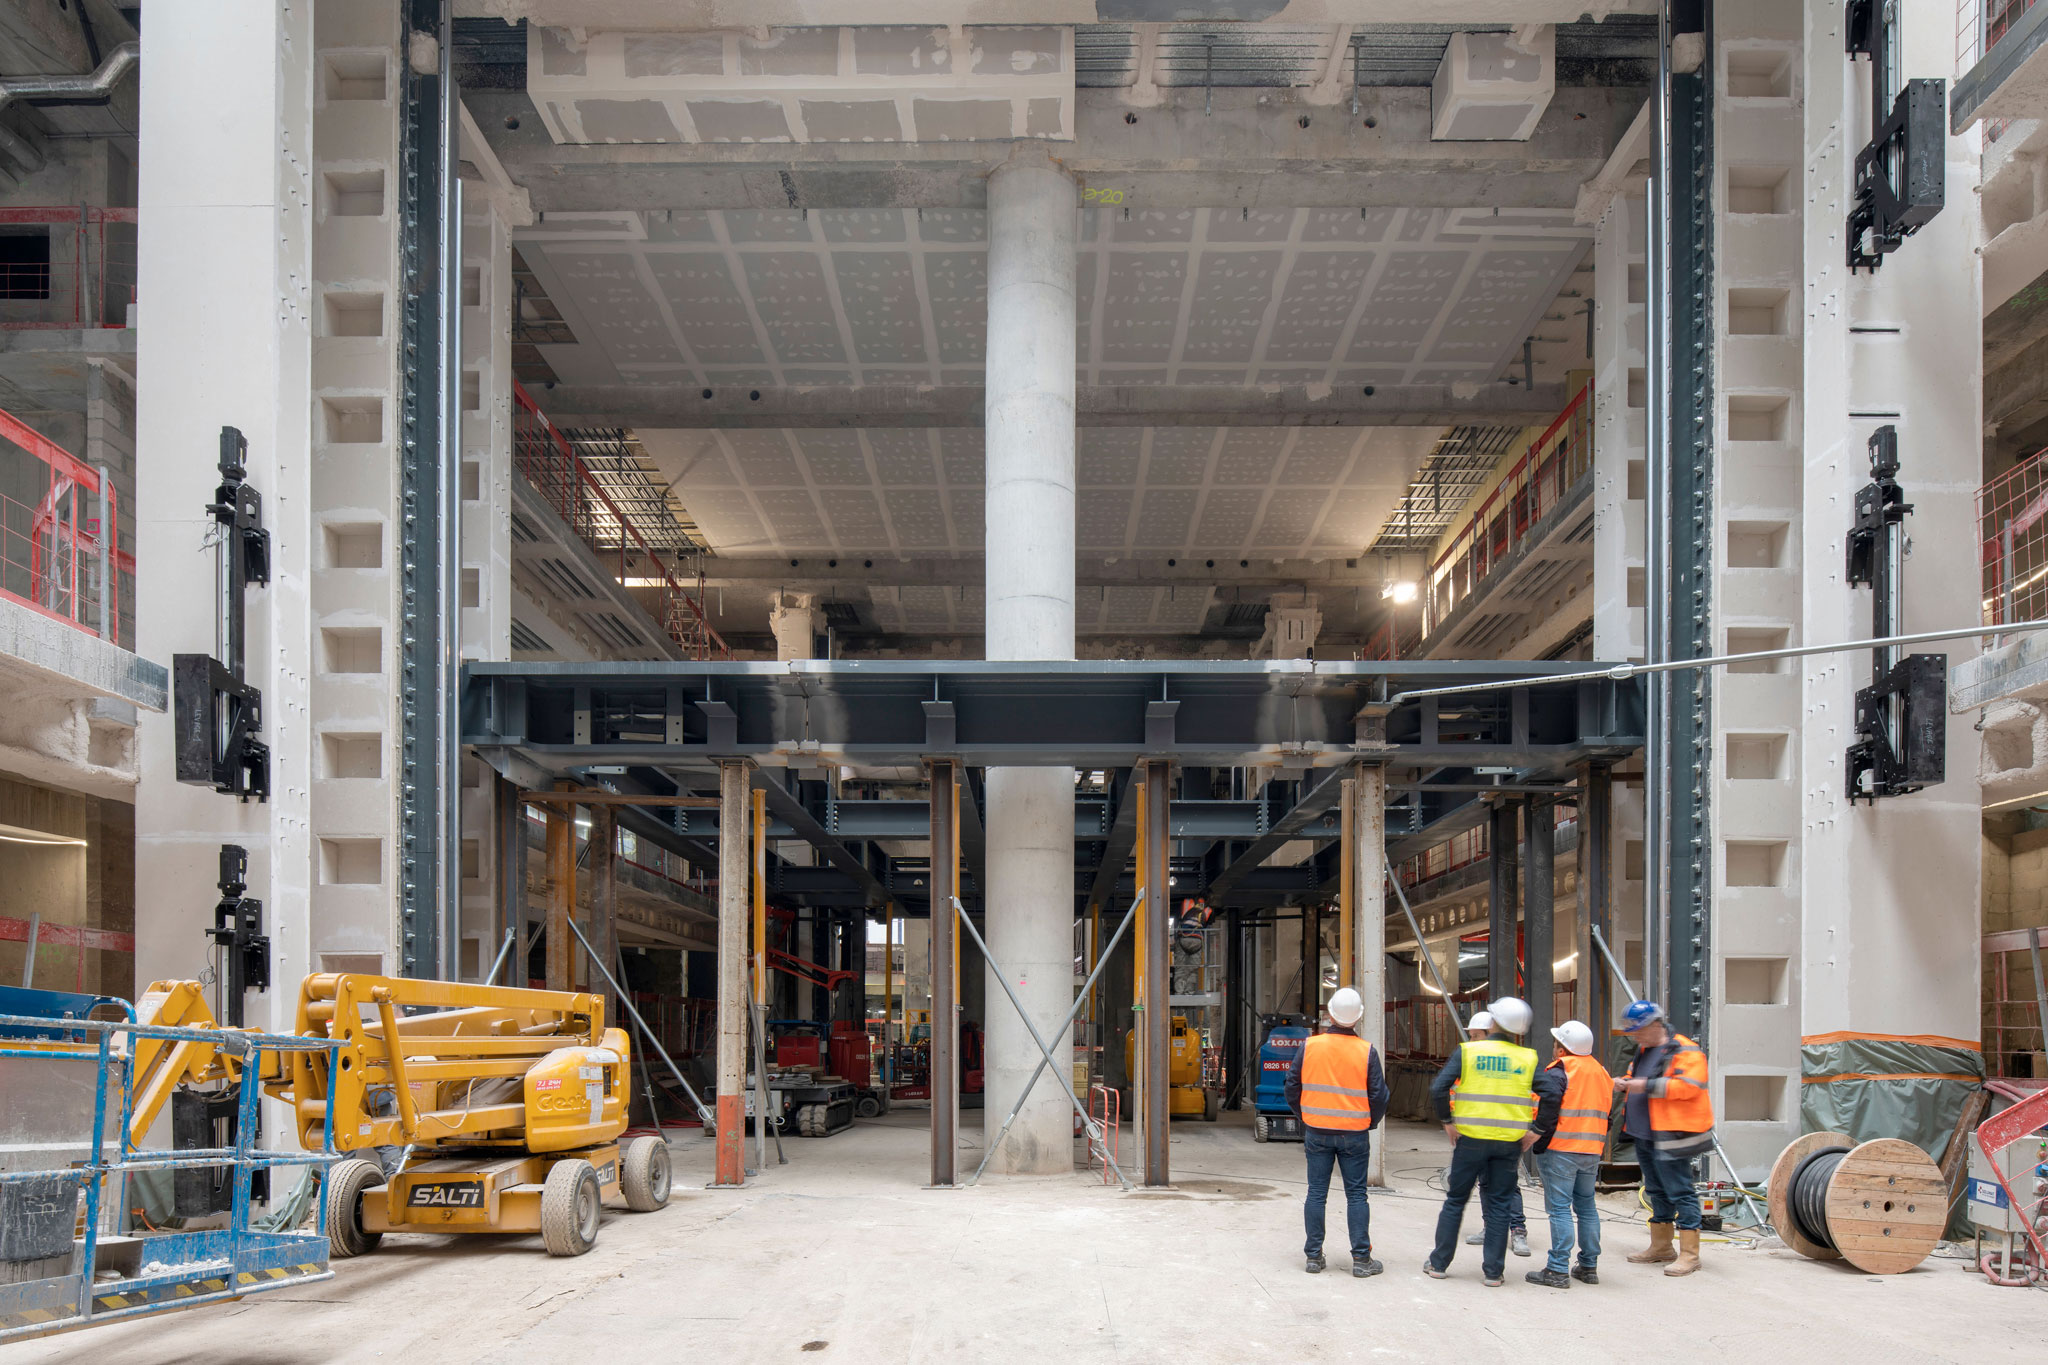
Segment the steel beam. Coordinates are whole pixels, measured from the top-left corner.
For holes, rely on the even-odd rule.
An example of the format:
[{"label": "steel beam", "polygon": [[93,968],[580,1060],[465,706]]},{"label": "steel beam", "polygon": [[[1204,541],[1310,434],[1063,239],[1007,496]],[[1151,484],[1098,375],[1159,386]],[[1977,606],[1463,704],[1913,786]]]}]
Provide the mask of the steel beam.
[{"label": "steel beam", "polygon": [[1135,787],[1136,777],[1134,771],[1125,770],[1113,773],[1108,799],[1113,805],[1113,813],[1109,820],[1104,849],[1084,898],[1085,902],[1099,906],[1112,898],[1137,839]]},{"label": "steel beam", "polygon": [[[769,809],[828,861],[852,880],[869,898],[869,906],[888,906],[896,899],[858,856],[843,843],[828,833],[796,796],[766,774],[757,772],[753,778],[753,785],[765,792]],[[743,822],[731,827],[744,830]]]},{"label": "steel beam", "polygon": [[1171,1031],[1169,929],[1172,901],[1169,879],[1170,764],[1154,759],[1140,766],[1137,779],[1145,785],[1145,813],[1143,882],[1145,891],[1144,934],[1138,948],[1144,960],[1144,1084],[1140,1125],[1144,1164],[1143,1184],[1150,1188],[1170,1185],[1169,1155]]},{"label": "steel beam", "polygon": [[1263,864],[1283,845],[1299,836],[1299,831],[1320,818],[1339,802],[1342,793],[1344,770],[1333,769],[1322,773],[1314,786],[1305,788],[1292,808],[1271,826],[1266,834],[1256,839],[1210,882],[1208,890],[1211,897],[1227,896],[1248,875]]},{"label": "steel beam", "polygon": [[[1439,427],[1463,424],[1546,426],[1572,398],[1564,383],[1545,383],[1532,387],[1491,385],[1463,398],[1448,385],[1077,385],[1075,421],[1079,427]],[[644,384],[560,384],[535,391],[536,400],[557,427],[635,427],[677,429],[979,428],[985,419],[985,389],[979,385],[874,384],[857,386],[754,387],[746,385],[695,387],[667,381]]]},{"label": "steel beam", "polygon": [[929,763],[931,868],[927,879],[931,890],[930,945],[931,1009],[929,1059],[930,1117],[930,1185],[947,1188],[957,1183],[958,1081],[958,1017],[955,968],[958,925],[949,904],[957,891],[957,860],[954,838],[959,772],[957,763],[941,759]]}]

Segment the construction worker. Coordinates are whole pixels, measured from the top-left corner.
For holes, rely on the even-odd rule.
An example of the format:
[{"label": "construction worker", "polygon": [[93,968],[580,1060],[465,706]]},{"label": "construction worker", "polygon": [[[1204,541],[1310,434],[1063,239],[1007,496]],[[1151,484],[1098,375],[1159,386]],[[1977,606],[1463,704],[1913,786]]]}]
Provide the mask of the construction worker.
[{"label": "construction worker", "polygon": [[1363,1000],[1354,988],[1337,989],[1328,1003],[1326,1031],[1306,1039],[1286,1074],[1285,1098],[1302,1123],[1309,1184],[1304,1208],[1306,1272],[1314,1274],[1324,1270],[1325,1209],[1333,1165],[1341,1167],[1347,1204],[1347,1220],[1353,1276],[1363,1278],[1381,1273],[1383,1265],[1371,1256],[1368,1194],[1370,1131],[1381,1123],[1391,1096],[1377,1050],[1354,1030],[1364,1012]]},{"label": "construction worker", "polygon": [[1634,1143],[1651,1209],[1649,1249],[1627,1258],[1633,1264],[1666,1264],[1666,1276],[1687,1276],[1698,1269],[1701,1207],[1694,1183],[1694,1161],[1713,1147],[1713,1118],[1706,1056],[1696,1041],[1671,1031],[1662,1008],[1651,1000],[1636,1000],[1625,1010],[1625,1028],[1639,1048],[1626,1076],[1613,1080],[1614,1089],[1626,1095],[1625,1130]]},{"label": "construction worker", "polygon": [[[1509,1219],[1509,1249],[1518,1257],[1529,1257],[1531,1252],[1527,1237],[1526,1211],[1519,1179],[1513,1189]],[[1475,1041],[1484,1040],[1490,1033],[1493,1026],[1492,1016],[1486,1011],[1482,1010],[1473,1015],[1467,1026],[1467,1037]],[[1469,1233],[1464,1239],[1466,1245],[1479,1246],[1483,1244],[1484,1232]]]},{"label": "construction worker", "polygon": [[[1550,1246],[1546,1266],[1526,1274],[1527,1282],[1568,1289],[1573,1279],[1596,1285],[1600,1238],[1599,1212],[1595,1200],[1595,1182],[1605,1146],[1613,1095],[1613,1078],[1592,1054],[1596,1040],[1591,1028],[1582,1021],[1569,1020],[1550,1031],[1558,1047],[1544,1077],[1561,1077],[1564,1085],[1540,1085],[1536,1121],[1539,1137],[1532,1149],[1542,1175],[1550,1230]],[[1576,1215],[1578,1263],[1571,1266]]]},{"label": "construction worker", "polygon": [[1461,1043],[1431,1084],[1432,1107],[1454,1143],[1434,1248],[1422,1267],[1427,1276],[1443,1280],[1456,1251],[1463,1213],[1475,1184],[1481,1186],[1484,1227],[1481,1277],[1489,1288],[1503,1284],[1510,1212],[1521,1153],[1534,1144],[1538,1055],[1518,1041],[1531,1025],[1531,1008],[1522,1000],[1506,996],[1489,1006],[1492,1027],[1486,1039]]}]

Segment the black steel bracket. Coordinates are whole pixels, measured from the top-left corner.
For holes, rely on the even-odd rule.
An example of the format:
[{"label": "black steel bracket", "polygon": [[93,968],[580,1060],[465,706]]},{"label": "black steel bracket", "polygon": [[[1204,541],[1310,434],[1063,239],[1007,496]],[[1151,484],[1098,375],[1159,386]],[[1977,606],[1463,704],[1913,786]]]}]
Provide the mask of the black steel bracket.
[{"label": "black steel bracket", "polygon": [[173,708],[178,782],[204,786],[243,800],[267,801],[269,790],[269,752],[262,740],[262,694],[245,680],[246,590],[251,585],[270,582],[270,538],[262,523],[262,497],[246,480],[247,443],[238,429],[221,428],[218,467],[221,479],[207,511],[219,527],[217,547],[218,635],[225,659],[205,654],[176,654],[173,658]]},{"label": "black steel bracket", "polygon": [[245,848],[231,844],[220,846],[218,888],[222,896],[215,908],[214,925],[206,934],[223,953],[225,974],[224,1006],[225,1024],[239,1027],[245,1023],[243,1001],[247,990],[266,991],[270,984],[270,939],[262,931],[262,901],[247,897],[247,856]]},{"label": "black steel bracket", "polygon": [[1872,137],[1854,160],[1855,201],[1848,217],[1848,263],[1852,269],[1876,269],[1887,255],[1939,213],[1945,202],[1946,81],[1922,78],[1898,82],[1899,22],[1895,0],[1847,0],[1846,49],[1851,61],[1860,55],[1871,58]]},{"label": "black steel bracket", "polygon": [[[1849,803],[1908,794],[1945,779],[1946,655],[1917,654],[1898,659],[1892,646],[1873,649],[1872,684],[1856,693],[1856,740],[1846,751],[1846,780]],[[1900,468],[1896,427],[1886,425],[1873,433],[1869,441],[1871,481],[1855,495],[1855,518],[1846,541],[1846,585],[1872,587],[1872,638],[1885,638],[1901,633],[1899,610],[1904,552],[1903,520],[1914,510],[1897,478]]]}]

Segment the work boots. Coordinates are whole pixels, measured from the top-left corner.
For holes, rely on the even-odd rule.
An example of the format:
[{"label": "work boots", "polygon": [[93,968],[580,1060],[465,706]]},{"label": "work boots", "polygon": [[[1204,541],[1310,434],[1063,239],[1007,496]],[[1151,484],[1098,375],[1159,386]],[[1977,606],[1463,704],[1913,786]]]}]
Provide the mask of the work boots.
[{"label": "work boots", "polygon": [[1658,1264],[1676,1261],[1678,1253],[1673,1243],[1674,1224],[1668,1222],[1653,1222],[1647,1225],[1652,1238],[1650,1246],[1643,1252],[1626,1257],[1630,1264]]},{"label": "work boots", "polygon": [[1667,1276],[1684,1276],[1696,1272],[1701,1266],[1699,1253],[1700,1229],[1683,1229],[1678,1231],[1680,1249],[1671,1264],[1667,1265],[1663,1273]]}]

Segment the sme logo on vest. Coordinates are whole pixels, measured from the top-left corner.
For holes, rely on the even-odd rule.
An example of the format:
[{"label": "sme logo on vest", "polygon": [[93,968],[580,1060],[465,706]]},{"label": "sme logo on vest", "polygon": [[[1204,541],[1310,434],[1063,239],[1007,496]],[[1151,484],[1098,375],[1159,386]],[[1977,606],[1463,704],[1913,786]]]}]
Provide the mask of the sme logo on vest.
[{"label": "sme logo on vest", "polygon": [[1483,1072],[1496,1072],[1510,1074],[1515,1070],[1510,1058],[1500,1055],[1481,1055],[1475,1059],[1476,1070]]}]

